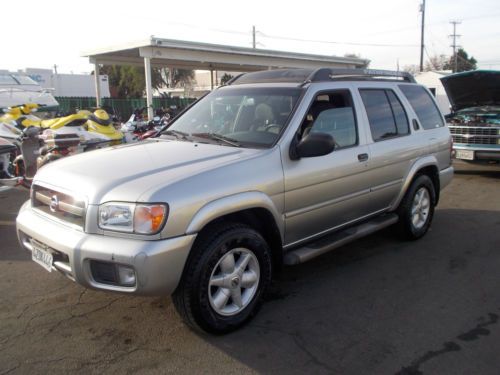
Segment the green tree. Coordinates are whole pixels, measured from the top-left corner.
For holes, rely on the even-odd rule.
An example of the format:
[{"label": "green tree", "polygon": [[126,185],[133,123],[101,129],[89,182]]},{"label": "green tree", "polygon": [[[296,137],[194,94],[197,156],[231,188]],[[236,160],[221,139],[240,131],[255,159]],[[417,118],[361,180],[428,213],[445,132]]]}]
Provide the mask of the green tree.
[{"label": "green tree", "polygon": [[220,82],[221,85],[224,85],[233,78],[234,78],[233,75],[227,73],[223,73],[225,74],[221,77]]},{"label": "green tree", "polygon": [[477,70],[477,60],[473,56],[469,57],[467,52],[461,47],[456,53],[456,70],[455,67],[455,55],[451,56],[449,60],[445,65],[445,69],[450,70],[454,72],[460,72],[473,70]]},{"label": "green tree", "polygon": [[[145,77],[144,68],[136,66],[105,65],[100,68],[100,73],[108,75],[108,80],[112,94],[112,96],[120,98],[139,98],[145,96]],[[152,85],[153,89],[157,89],[165,85],[165,82],[162,76],[161,69],[157,68],[152,68]]]},{"label": "green tree", "polygon": [[352,53],[348,53],[344,54],[344,57],[349,58],[353,58],[360,59],[364,61],[363,66],[362,64],[361,68],[368,68],[370,63],[370,60],[362,58],[360,54]]},{"label": "green tree", "polygon": [[170,68],[166,68],[162,70],[162,76],[164,77],[164,81],[167,87],[171,88],[175,88],[181,85],[184,86],[188,86],[192,84],[195,78],[195,74],[194,70],[182,69]]}]

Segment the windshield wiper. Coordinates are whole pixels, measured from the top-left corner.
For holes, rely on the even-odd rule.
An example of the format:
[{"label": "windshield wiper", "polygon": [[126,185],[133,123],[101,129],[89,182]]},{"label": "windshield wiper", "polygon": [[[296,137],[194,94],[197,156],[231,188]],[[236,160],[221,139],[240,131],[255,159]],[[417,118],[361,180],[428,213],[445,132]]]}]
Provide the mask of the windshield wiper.
[{"label": "windshield wiper", "polygon": [[177,139],[188,140],[189,140],[188,138],[189,134],[186,133],[181,131],[175,130],[167,130],[161,133],[167,135],[172,135],[176,137]]},{"label": "windshield wiper", "polygon": [[232,138],[228,137],[215,133],[193,133],[192,136],[204,138],[212,139],[223,142],[230,145],[234,147],[241,147],[240,143],[236,140]]}]

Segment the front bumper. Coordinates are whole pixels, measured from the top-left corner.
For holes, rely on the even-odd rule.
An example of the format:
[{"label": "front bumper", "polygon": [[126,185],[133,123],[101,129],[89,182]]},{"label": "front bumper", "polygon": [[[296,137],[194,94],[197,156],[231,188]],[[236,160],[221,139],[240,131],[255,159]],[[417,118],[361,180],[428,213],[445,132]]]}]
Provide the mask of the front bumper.
[{"label": "front bumper", "polygon": [[472,145],[456,143],[452,146],[456,156],[456,150],[463,150],[472,151],[474,156],[473,156],[472,162],[477,161],[500,161],[500,145]]},{"label": "front bumper", "polygon": [[[174,291],[180,280],[187,257],[196,237],[194,234],[163,240],[156,240],[152,241],[114,237],[94,234],[89,234],[57,222],[35,211],[28,200],[21,208],[16,221],[18,238],[23,248],[31,250],[31,239],[46,246],[55,254],[52,268],[61,272],[74,281],[88,288],[121,292],[143,295],[169,295]],[[136,285],[128,287],[97,282],[92,275],[90,264],[91,260],[114,263],[134,267],[136,278]]]}]

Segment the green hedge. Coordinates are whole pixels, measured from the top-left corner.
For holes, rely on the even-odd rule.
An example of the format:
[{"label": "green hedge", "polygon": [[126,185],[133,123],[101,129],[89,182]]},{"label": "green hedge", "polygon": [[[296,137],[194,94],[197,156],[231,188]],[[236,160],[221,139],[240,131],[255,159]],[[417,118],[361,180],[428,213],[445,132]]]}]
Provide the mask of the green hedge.
[{"label": "green hedge", "polygon": [[[108,106],[113,108],[116,113],[120,116],[122,121],[126,121],[131,115],[136,108],[146,107],[146,99],[144,98],[125,99],[107,98],[101,98],[102,106]],[[96,106],[96,99],[92,97],[56,97],[56,99],[59,103],[59,108],[62,113],[71,113],[75,111],[75,109],[87,109]],[[155,97],[153,100],[153,108],[166,108],[171,106],[175,106],[179,109],[183,109],[194,101],[196,99],[190,98],[167,98]]]}]

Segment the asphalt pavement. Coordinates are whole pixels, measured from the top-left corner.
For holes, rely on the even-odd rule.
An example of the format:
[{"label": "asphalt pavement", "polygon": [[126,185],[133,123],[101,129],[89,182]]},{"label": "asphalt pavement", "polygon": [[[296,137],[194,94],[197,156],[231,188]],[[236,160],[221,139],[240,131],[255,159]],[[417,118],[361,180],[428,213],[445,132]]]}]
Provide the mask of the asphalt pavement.
[{"label": "asphalt pavement", "polygon": [[298,374],[500,374],[500,167],[476,167],[457,163],[457,172],[451,185],[444,190],[430,231],[421,241],[401,242],[390,228],[348,245],[305,264],[287,268],[276,278],[262,310],[250,324],[237,332],[223,336],[202,335],[189,330],[178,317],[169,298],[143,298],[87,290],[55,272],[49,273],[30,259],[30,254],[17,245],[14,222],[18,209],[29,193],[18,189],[0,193],[0,374],[57,374],[61,373],[110,374],[216,373],[221,374],[269,373]]}]

